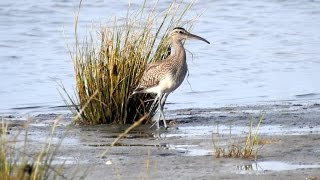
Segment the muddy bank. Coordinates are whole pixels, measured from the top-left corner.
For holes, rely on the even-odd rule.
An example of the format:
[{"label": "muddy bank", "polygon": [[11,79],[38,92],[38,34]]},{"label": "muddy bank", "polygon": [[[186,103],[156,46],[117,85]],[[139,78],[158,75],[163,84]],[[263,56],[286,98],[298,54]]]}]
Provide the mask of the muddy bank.
[{"label": "muddy bank", "polygon": [[[96,126],[68,126],[71,119],[70,115],[43,114],[30,118],[30,124],[28,134],[28,145],[32,154],[42,147],[53,123],[54,119],[61,118],[53,139],[54,145],[63,140],[56,155],[55,164],[65,163],[64,174],[69,177],[74,174],[79,177],[85,174],[88,179],[230,179],[305,179],[320,178],[320,152],[319,148],[320,140],[320,104],[274,104],[272,105],[250,106],[240,106],[205,109],[187,109],[171,111],[167,111],[167,116],[173,127],[168,130],[157,131],[146,125],[140,126],[132,131],[114,147],[110,147],[111,142],[128,127],[100,125]],[[233,158],[215,158],[215,147],[227,148],[230,143],[237,144],[243,143],[250,121],[254,122],[254,128],[260,117],[264,117],[259,130],[259,136],[262,143],[256,147],[257,151],[257,162],[254,157],[249,159]],[[2,118],[11,123],[9,136],[13,137],[26,127],[21,126],[24,120],[17,121],[14,116]],[[24,137],[23,132],[16,140],[22,145]],[[100,155],[108,149],[105,155]],[[229,138],[230,130],[233,135]]]}]

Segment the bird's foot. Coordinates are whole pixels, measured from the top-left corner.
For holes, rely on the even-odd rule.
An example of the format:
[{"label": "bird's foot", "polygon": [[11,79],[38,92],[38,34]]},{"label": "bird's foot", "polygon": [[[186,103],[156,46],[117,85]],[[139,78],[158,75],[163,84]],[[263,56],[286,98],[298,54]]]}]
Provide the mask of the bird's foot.
[{"label": "bird's foot", "polygon": [[168,130],[169,127],[165,125],[166,126],[160,126],[158,122],[157,121],[155,122],[149,127],[152,128],[157,124],[157,130],[164,129],[164,130]]}]

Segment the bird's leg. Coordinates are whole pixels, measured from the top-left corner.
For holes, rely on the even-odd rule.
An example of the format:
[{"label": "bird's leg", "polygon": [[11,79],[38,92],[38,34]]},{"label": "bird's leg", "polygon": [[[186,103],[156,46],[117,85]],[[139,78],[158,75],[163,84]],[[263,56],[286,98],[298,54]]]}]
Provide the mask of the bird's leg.
[{"label": "bird's leg", "polygon": [[159,101],[159,106],[160,114],[158,122],[160,121],[161,116],[162,116],[165,129],[167,129],[167,126],[163,110],[166,100],[169,94],[170,93],[165,93],[165,95],[164,93]]},{"label": "bird's leg", "polygon": [[168,95],[167,93],[163,93],[165,94],[161,94],[157,95],[157,96],[154,101],[150,109],[150,113],[153,109],[153,106],[155,106],[155,103],[158,102],[157,107],[158,109],[159,107],[160,113],[159,117],[156,121],[151,127],[155,125],[156,123],[157,125],[157,129],[161,128],[160,127],[160,120],[162,115],[165,129],[167,128],[163,111],[163,107],[165,102]]},{"label": "bird's leg", "polygon": [[158,100],[159,102],[160,96],[161,95],[157,95],[155,99],[153,101],[152,105],[150,107],[149,113],[153,112],[155,105],[157,102]]},{"label": "bird's leg", "polygon": [[[164,120],[164,115],[162,110],[161,109],[161,105],[163,98],[167,95],[163,93],[164,94],[161,94],[157,97],[159,97],[158,99],[158,103],[157,107],[160,111],[159,117],[157,121],[156,120],[157,124],[157,129],[160,129],[160,120],[161,116],[162,116]],[[167,127],[166,122],[164,121],[165,130]]]},{"label": "bird's leg", "polygon": [[[157,106],[158,109],[159,105],[159,104],[162,98],[162,94],[157,94],[157,95],[152,104],[150,108],[149,113],[152,113],[157,102],[159,102]],[[161,128],[160,127],[159,122],[159,118],[157,121],[152,124],[150,128],[154,126],[156,123],[157,125],[157,129]]]}]

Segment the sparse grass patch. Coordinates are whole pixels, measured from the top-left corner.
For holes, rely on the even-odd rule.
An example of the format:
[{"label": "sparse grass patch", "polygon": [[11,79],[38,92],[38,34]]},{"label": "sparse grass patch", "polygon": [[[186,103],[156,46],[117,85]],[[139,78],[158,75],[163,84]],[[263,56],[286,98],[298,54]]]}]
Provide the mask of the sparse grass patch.
[{"label": "sparse grass patch", "polygon": [[[254,127],[253,125],[254,121],[253,117],[250,121],[250,125],[248,126],[248,130],[244,139],[239,139],[239,137],[235,140],[232,136],[231,127],[230,130],[227,144],[224,146],[219,145],[219,139],[220,137],[214,137],[212,138],[214,147],[214,153],[216,158],[224,157],[231,158],[254,158],[256,159],[258,152],[262,147],[262,146],[259,135],[259,128],[263,119],[263,114],[259,119],[258,124]],[[219,130],[217,130],[217,135],[219,136]],[[256,146],[260,145],[260,147]]]},{"label": "sparse grass patch", "polygon": [[[62,170],[64,163],[58,165],[54,165],[53,162],[56,153],[62,141],[58,142],[55,146],[53,146],[52,139],[54,135],[55,129],[59,120],[56,120],[52,127],[50,132],[44,143],[41,149],[33,151],[35,147],[28,143],[28,131],[29,125],[25,125],[24,130],[19,131],[18,134],[10,134],[8,127],[8,123],[2,122],[1,127],[2,130],[0,134],[0,180],[8,180],[12,179],[17,180],[31,179],[35,180],[50,179],[67,179],[63,174]],[[21,140],[21,136],[24,136],[24,140]],[[20,136],[20,139],[17,138]],[[32,151],[29,149],[33,149]]]},{"label": "sparse grass patch", "polygon": [[73,48],[69,48],[74,67],[76,82],[75,100],[62,88],[66,94],[65,102],[71,107],[73,112],[78,115],[77,122],[85,124],[107,124],[111,123],[122,124],[133,123],[150,112],[153,96],[140,94],[131,97],[130,95],[138,83],[146,64],[166,57],[170,48],[168,38],[166,38],[169,31],[176,26],[181,26],[189,23],[187,29],[190,29],[192,22],[182,22],[182,18],[195,2],[185,3],[177,3],[175,0],[167,9],[159,11],[157,2],[151,6],[146,0],[137,11],[131,12],[129,5],[125,19],[118,18],[114,18],[111,23],[104,26],[95,27],[87,33],[86,37],[81,42],[77,31],[79,13],[75,18],[75,43]]}]

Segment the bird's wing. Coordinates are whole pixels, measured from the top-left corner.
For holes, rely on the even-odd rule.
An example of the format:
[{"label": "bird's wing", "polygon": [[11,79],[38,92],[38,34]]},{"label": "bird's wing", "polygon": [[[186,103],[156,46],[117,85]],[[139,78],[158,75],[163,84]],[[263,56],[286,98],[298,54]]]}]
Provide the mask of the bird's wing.
[{"label": "bird's wing", "polygon": [[140,89],[144,89],[152,87],[157,86],[159,83],[170,70],[166,65],[167,63],[160,62],[156,62],[148,65],[145,70],[143,75],[140,80],[138,87]]},{"label": "bird's wing", "polygon": [[149,70],[155,68],[157,66],[158,66],[163,63],[163,60],[159,60],[161,61],[156,61],[152,63],[147,64],[145,70],[145,72],[151,71],[153,70]]}]

